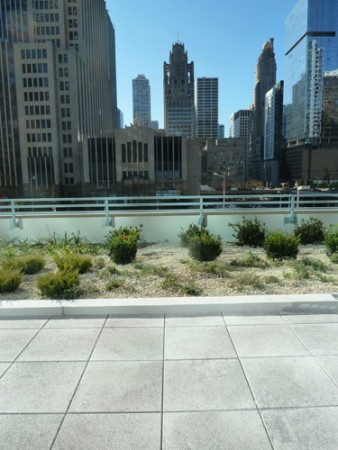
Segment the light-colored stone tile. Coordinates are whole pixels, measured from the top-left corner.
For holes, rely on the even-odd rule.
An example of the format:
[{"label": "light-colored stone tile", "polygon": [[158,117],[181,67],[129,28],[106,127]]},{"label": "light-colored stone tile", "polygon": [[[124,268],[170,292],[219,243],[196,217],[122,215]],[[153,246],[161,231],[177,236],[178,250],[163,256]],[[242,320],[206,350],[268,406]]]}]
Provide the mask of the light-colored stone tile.
[{"label": "light-colored stone tile", "polygon": [[217,326],[224,326],[224,322],[221,314],[215,315],[183,315],[167,314],[165,323],[166,327],[195,327],[202,326],[200,327]]},{"label": "light-colored stone tile", "polygon": [[246,450],[271,450],[271,446],[258,413],[255,411],[228,411],[222,412],[164,413],[163,421],[163,450],[213,450],[217,449]]},{"label": "light-colored stone tile", "polygon": [[238,316],[230,316],[224,315],[224,319],[227,325],[283,325],[284,323],[283,319],[278,315],[265,315],[261,316],[257,315],[248,316],[244,315]]},{"label": "light-colored stone tile", "polygon": [[43,327],[46,323],[48,319],[49,318],[33,318],[35,317],[27,319],[28,318],[0,318],[0,329],[39,329]]},{"label": "light-colored stone tile", "polygon": [[69,411],[76,412],[161,412],[162,372],[162,362],[141,362],[93,362],[89,364],[79,386]]},{"label": "light-colored stone tile", "polygon": [[33,340],[19,357],[17,361],[87,361],[92,351],[100,331],[99,329],[47,329],[41,331]]},{"label": "light-colored stone tile", "polygon": [[164,327],[164,315],[139,315],[137,316],[109,316],[108,321],[107,319],[106,327],[128,327],[126,328],[135,327]]},{"label": "light-colored stone tile", "polygon": [[0,330],[0,361],[14,361],[18,356],[21,352],[27,345],[37,332],[37,330],[33,329],[31,330]]},{"label": "light-colored stone tile", "polygon": [[338,355],[334,356],[317,356],[316,359],[322,366],[324,369],[332,378],[336,383],[338,386]]},{"label": "light-colored stone tile", "polygon": [[53,450],[77,449],[86,450],[129,450],[134,449],[159,450],[161,447],[161,415],[156,413],[148,414],[136,414],[68,414],[63,424],[54,446]]},{"label": "light-colored stone tile", "polygon": [[301,324],[324,323],[338,323],[338,314],[308,314],[306,315],[282,315],[283,320],[287,323],[292,324]]},{"label": "light-colored stone tile", "polygon": [[29,450],[42,450],[49,449],[52,443],[62,419],[63,415],[28,415],[0,415],[0,450],[16,450],[20,449]]},{"label": "light-colored stone tile", "polygon": [[0,363],[0,378],[8,368],[11,365],[7,363]]},{"label": "light-colored stone tile", "polygon": [[256,408],[253,399],[239,363],[237,360],[196,360],[194,361],[165,361],[164,389],[164,411],[188,411],[242,409]]},{"label": "light-colored stone tile", "polygon": [[275,450],[337,450],[338,446],[338,408],[331,407],[327,408],[316,408],[275,410],[266,410],[262,412],[262,415]]},{"label": "light-colored stone tile", "polygon": [[225,327],[183,327],[167,328],[165,334],[165,359],[189,359],[222,358],[235,358],[236,354],[228,334]]},{"label": "light-colored stone tile", "polygon": [[333,406],[338,405],[338,389],[315,360],[310,357],[288,357],[286,358],[261,358],[243,359],[242,364],[251,388],[256,399],[259,408],[299,407],[314,406]]},{"label": "light-colored stone tile", "polygon": [[91,360],[163,360],[163,340],[164,328],[105,328],[102,332],[99,339],[92,356]]},{"label": "light-colored stone tile", "polygon": [[244,325],[242,326],[229,326],[228,330],[231,336],[234,345],[240,357],[283,356],[290,356],[309,355],[309,351],[305,347],[289,328],[287,325]]},{"label": "light-colored stone tile", "polygon": [[320,324],[298,325],[289,325],[294,330],[296,334],[304,343],[314,355],[323,355],[338,354],[338,323],[331,323],[327,324]]},{"label": "light-colored stone tile", "polygon": [[74,393],[76,386],[85,367],[85,363],[55,362],[50,362],[46,363],[14,363],[0,380],[0,413],[60,413],[65,412]]},{"label": "light-colored stone tile", "polygon": [[51,317],[45,327],[46,329],[55,328],[102,328],[106,319],[106,315],[98,316],[59,316]]}]

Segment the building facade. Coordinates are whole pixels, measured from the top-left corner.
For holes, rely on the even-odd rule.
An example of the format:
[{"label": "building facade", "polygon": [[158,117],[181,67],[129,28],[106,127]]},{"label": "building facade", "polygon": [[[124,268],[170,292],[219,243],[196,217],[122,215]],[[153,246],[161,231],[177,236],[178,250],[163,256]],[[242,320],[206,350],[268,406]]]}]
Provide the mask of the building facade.
[{"label": "building facade", "polygon": [[208,78],[204,77],[202,78],[198,78],[196,84],[196,107],[197,129],[197,138],[202,139],[209,139],[216,140],[218,137],[218,100],[219,96],[218,91],[218,78]]},{"label": "building facade", "polygon": [[185,136],[192,139],[195,135],[195,118],[194,95],[194,62],[188,63],[188,55],[184,48],[184,44],[177,42],[172,47],[169,58],[169,63],[164,62],[164,124],[165,130],[168,136]]},{"label": "building facade", "polygon": [[323,91],[323,71],[330,71],[338,69],[338,0],[299,0],[287,18],[286,23],[286,44],[284,105],[285,125],[285,136],[289,147],[304,144],[317,144],[321,138],[321,122]]},{"label": "building facade", "polygon": [[277,69],[274,50],[274,41],[272,38],[263,44],[262,50],[257,62],[255,76],[254,98],[252,112],[250,119],[250,132],[247,157],[247,176],[248,180],[262,180],[263,159],[264,155],[264,126],[265,104],[265,95],[276,83],[276,73]]},{"label": "building facade", "polygon": [[1,49],[0,80],[6,80],[0,88],[0,116],[2,127],[0,138],[0,190],[3,195],[17,195],[26,197],[82,195],[85,186],[89,181],[89,156],[83,145],[86,138],[103,136],[117,126],[115,47],[114,29],[109,18],[104,0],[64,0],[42,1],[29,0],[18,2],[0,2],[0,41]]},{"label": "building facade", "polygon": [[132,80],[133,102],[133,121],[134,125],[136,125],[148,128],[151,127],[151,94],[149,80],[143,75],[139,75],[134,79]]}]

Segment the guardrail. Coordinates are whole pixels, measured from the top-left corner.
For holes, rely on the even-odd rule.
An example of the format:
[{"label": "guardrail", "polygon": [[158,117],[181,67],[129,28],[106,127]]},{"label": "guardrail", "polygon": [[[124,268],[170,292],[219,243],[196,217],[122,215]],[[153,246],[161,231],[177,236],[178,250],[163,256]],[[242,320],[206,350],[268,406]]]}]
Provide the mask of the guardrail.
[{"label": "guardrail", "polygon": [[[59,233],[66,229],[82,230],[95,236],[101,236],[103,232],[98,230],[106,227],[127,226],[136,222],[146,224],[153,234],[160,234],[160,238],[165,238],[169,234],[177,237],[177,231],[193,221],[200,224],[208,224],[218,230],[223,219],[223,223],[233,222],[237,216],[260,215],[263,220],[273,222],[273,226],[281,228],[287,224],[291,225],[296,223],[298,215],[305,218],[314,215],[320,216],[327,223],[338,223],[338,193],[309,191],[292,194],[280,193],[269,194],[265,192],[253,193],[236,193],[231,195],[175,196],[71,198],[0,199],[0,232],[7,235],[10,230],[10,236],[31,236],[35,233]],[[159,232],[160,227],[167,228],[169,233]]]}]

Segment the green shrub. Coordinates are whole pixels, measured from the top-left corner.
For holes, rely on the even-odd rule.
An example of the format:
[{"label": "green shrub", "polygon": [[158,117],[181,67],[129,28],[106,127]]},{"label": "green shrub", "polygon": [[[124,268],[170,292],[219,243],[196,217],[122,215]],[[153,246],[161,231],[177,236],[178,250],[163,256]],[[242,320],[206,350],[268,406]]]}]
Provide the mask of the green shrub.
[{"label": "green shrub", "polygon": [[75,272],[84,273],[88,271],[92,266],[92,258],[88,255],[76,254],[70,253],[60,254],[62,255],[56,254],[54,256],[54,260],[59,270],[63,272]]},{"label": "green shrub", "polygon": [[118,274],[119,272],[115,264],[109,264],[99,271],[99,276],[101,279],[110,278],[111,275]]},{"label": "green shrub", "polygon": [[266,262],[257,255],[255,255],[251,252],[249,252],[246,254],[241,258],[234,260],[230,261],[230,266],[234,267],[243,268],[241,267],[252,268],[265,268],[269,265]]},{"label": "green shrub", "polygon": [[190,238],[188,246],[190,255],[193,259],[200,261],[212,261],[216,259],[220,255],[222,251],[222,243],[220,237],[213,235],[206,231],[204,231],[197,235]]},{"label": "green shrub", "polygon": [[277,259],[281,260],[282,259],[289,258],[296,259],[299,249],[299,239],[293,235],[287,235],[280,231],[279,231],[268,234],[266,238],[264,244],[264,249],[268,258]]},{"label": "green shrub", "polygon": [[181,246],[184,247],[188,247],[189,241],[192,237],[197,236],[199,236],[203,230],[206,231],[204,227],[193,224],[190,224],[187,230],[183,231],[179,234]]},{"label": "green shrub", "polygon": [[79,276],[78,272],[74,271],[68,271],[66,272],[48,273],[48,274],[39,276],[37,279],[37,286],[44,297],[55,299],[72,299],[76,297],[76,288],[79,284]]},{"label": "green shrub", "polygon": [[22,278],[21,274],[19,270],[2,270],[0,273],[0,293],[11,292],[16,291],[19,287],[22,280]]},{"label": "green shrub", "polygon": [[236,240],[236,245],[243,246],[247,245],[253,247],[262,247],[264,243],[266,231],[265,224],[263,224],[256,218],[254,220],[243,218],[242,223],[230,224],[230,226],[234,229],[235,233],[234,232],[233,236]]},{"label": "green shrub", "polygon": [[115,263],[120,264],[126,264],[130,263],[135,259],[137,252],[137,243],[140,238],[140,231],[135,227],[122,227],[117,230],[112,231],[109,236],[109,244],[108,242],[110,256]]},{"label": "green shrub", "polygon": [[255,273],[250,272],[246,272],[244,273],[240,273],[230,280],[230,286],[234,288],[239,292],[247,290],[248,288],[252,289],[253,288],[259,290],[263,290],[265,287],[260,276],[259,276]]},{"label": "green shrub", "polygon": [[123,282],[120,280],[116,278],[113,278],[107,283],[106,288],[108,291],[112,291],[119,288],[119,287],[123,286]]},{"label": "green shrub", "polygon": [[18,270],[26,274],[35,274],[42,270],[45,265],[45,261],[43,257],[39,255],[24,255],[24,256],[9,258],[3,260],[2,265],[3,269],[12,270]]},{"label": "green shrub", "polygon": [[316,218],[310,217],[308,220],[302,219],[301,224],[295,227],[295,236],[299,238],[301,244],[305,245],[307,244],[322,243],[324,239],[324,227],[322,221]]},{"label": "green shrub", "polygon": [[330,256],[336,253],[338,253],[338,225],[332,226],[332,224],[326,232],[324,237],[324,241],[326,248],[327,255]]}]

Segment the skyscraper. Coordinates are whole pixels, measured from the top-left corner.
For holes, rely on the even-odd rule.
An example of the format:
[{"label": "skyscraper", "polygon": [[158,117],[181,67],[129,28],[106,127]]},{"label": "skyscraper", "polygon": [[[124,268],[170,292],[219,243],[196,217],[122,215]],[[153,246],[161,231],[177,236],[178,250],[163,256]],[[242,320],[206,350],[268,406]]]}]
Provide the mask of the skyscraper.
[{"label": "skyscraper", "polygon": [[164,124],[167,135],[176,136],[184,135],[192,139],[195,135],[195,119],[194,96],[194,62],[188,63],[188,55],[184,48],[184,44],[178,42],[174,44],[170,53],[170,63],[164,63]]},{"label": "skyscraper", "polygon": [[151,97],[149,80],[143,75],[139,75],[134,79],[132,80],[133,94],[133,120],[134,124],[140,126],[148,128],[151,127]]},{"label": "skyscraper", "polygon": [[262,179],[262,166],[264,150],[264,123],[265,101],[265,95],[276,83],[276,73],[277,69],[276,65],[274,49],[274,41],[272,38],[263,44],[262,50],[257,62],[255,74],[255,81],[254,94],[253,109],[251,117],[250,132],[250,136],[248,150],[247,166],[248,179]]},{"label": "skyscraper", "polygon": [[203,139],[209,139],[216,140],[218,137],[218,78],[208,78],[205,77],[197,79],[196,100],[197,126],[197,137]]},{"label": "skyscraper", "polygon": [[284,105],[285,125],[285,134],[289,147],[301,144],[313,144],[319,141],[321,136],[322,95],[323,81],[323,71],[330,71],[338,69],[338,0],[299,0],[287,18],[286,23],[286,46]]},{"label": "skyscraper", "polygon": [[[0,136],[0,192],[4,195],[37,196],[62,195],[81,195],[90,183],[89,156],[83,143],[86,137],[99,137],[117,126],[115,47],[114,29],[109,18],[104,0],[51,0],[47,1],[30,1],[0,2],[0,118],[2,126]],[[97,177],[102,182],[106,176],[107,164],[102,164]]]}]

